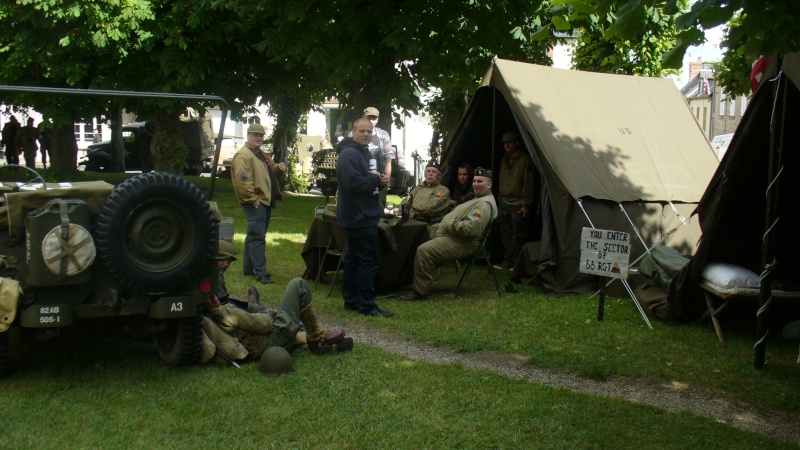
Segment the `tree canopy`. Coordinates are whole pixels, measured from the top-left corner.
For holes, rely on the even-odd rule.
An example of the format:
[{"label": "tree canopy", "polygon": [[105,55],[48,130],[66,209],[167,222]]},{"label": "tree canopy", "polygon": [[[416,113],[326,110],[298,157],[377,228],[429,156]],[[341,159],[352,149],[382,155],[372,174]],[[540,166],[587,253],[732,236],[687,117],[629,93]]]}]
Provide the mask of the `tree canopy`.
[{"label": "tree canopy", "polygon": [[745,65],[750,65],[761,55],[768,55],[777,52],[783,54],[800,50],[800,2],[777,0],[697,0],[688,5],[682,0],[552,0],[551,17],[533,37],[542,40],[552,38],[556,32],[610,20],[612,25],[604,29],[603,36],[608,42],[635,41],[650,32],[654,17],[664,14],[675,17],[676,34],[674,47],[661,56],[661,66],[666,69],[677,69],[681,67],[687,48],[706,42],[705,31],[728,23],[728,32],[723,44],[728,48],[722,64],[734,71],[723,74],[722,81],[729,91],[740,91],[749,74],[749,70],[743,70]]},{"label": "tree canopy", "polygon": [[[417,0],[295,0],[106,0],[19,0],[0,3],[0,24],[6,32],[0,37],[0,82],[9,84],[212,94],[228,98],[233,118],[247,117],[260,104],[268,104],[278,116],[278,142],[288,142],[302,114],[326,97],[336,97],[345,108],[375,106],[386,112],[396,107],[413,112],[428,108],[445,136],[463,112],[464,101],[495,57],[549,64],[548,49],[565,35],[577,35],[576,68],[659,77],[680,66],[687,47],[704,42],[704,30],[729,22],[725,63],[720,68],[720,79],[734,87],[740,71],[760,54],[793,51],[800,47],[800,3],[775,0],[699,0],[689,5],[683,0],[547,0],[543,1]],[[57,123],[68,124],[77,119],[104,116],[121,105],[104,100],[69,99],[68,105],[62,100],[16,95],[2,99],[24,107],[31,105]],[[161,102],[142,101],[125,107],[143,114],[160,114],[172,107]]]}]

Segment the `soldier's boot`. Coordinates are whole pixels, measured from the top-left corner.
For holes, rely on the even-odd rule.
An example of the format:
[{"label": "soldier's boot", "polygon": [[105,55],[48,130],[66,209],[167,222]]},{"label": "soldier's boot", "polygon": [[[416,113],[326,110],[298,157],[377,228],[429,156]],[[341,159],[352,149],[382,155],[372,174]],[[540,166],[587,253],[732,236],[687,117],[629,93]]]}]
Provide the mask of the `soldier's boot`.
[{"label": "soldier's boot", "polygon": [[260,300],[260,295],[255,286],[251,285],[248,289],[248,298],[249,296],[248,302],[252,304],[261,305]]},{"label": "soldier's boot", "polygon": [[270,309],[265,305],[260,304],[260,295],[256,287],[251,285],[248,289],[248,301],[247,308],[248,312],[253,313],[267,313]]},{"label": "soldier's boot", "polygon": [[[305,329],[306,335],[306,339],[309,350],[317,354],[324,354],[335,353],[338,351],[332,351],[339,342],[343,340],[346,332],[342,329],[337,329],[327,330],[318,321],[312,306],[310,304],[300,310],[300,317]],[[346,350],[339,349],[338,352],[352,350],[352,345]]]}]

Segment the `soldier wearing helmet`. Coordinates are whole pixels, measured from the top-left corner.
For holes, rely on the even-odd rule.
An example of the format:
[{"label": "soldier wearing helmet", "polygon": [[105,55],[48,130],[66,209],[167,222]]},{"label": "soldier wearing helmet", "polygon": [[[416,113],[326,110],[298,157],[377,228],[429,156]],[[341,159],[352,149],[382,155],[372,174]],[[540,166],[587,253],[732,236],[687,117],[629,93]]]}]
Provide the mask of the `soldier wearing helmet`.
[{"label": "soldier wearing helmet", "polygon": [[311,293],[306,281],[296,277],[288,285],[277,307],[271,311],[260,303],[258,292],[253,285],[248,288],[249,302],[243,302],[231,298],[225,287],[224,274],[232,262],[237,260],[234,247],[226,241],[220,241],[218,261],[220,272],[219,294],[223,295],[224,304],[219,295],[210,297],[204,304],[203,343],[200,362],[205,363],[214,360],[222,364],[241,361],[253,361],[261,358],[266,349],[277,346],[289,351],[297,347],[304,347],[317,354],[333,354],[353,350],[353,339],[346,337],[343,329],[326,330],[319,322],[311,304]]}]

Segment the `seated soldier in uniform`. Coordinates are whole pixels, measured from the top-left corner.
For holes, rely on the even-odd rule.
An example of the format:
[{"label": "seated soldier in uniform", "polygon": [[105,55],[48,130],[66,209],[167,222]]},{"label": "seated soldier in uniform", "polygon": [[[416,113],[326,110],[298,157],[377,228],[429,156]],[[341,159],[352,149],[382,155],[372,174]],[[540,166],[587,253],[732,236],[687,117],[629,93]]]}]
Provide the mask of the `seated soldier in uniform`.
[{"label": "seated soldier in uniform", "polygon": [[436,237],[418,247],[414,261],[414,269],[413,290],[399,296],[401,300],[413,301],[423,299],[429,294],[437,268],[448,262],[467,257],[475,253],[479,246],[481,237],[484,231],[498,215],[496,203],[491,191],[492,183],[492,174],[490,170],[479,167],[474,171],[473,187],[475,198],[455,207],[452,211],[443,218],[436,232]]},{"label": "seated soldier in uniform", "polygon": [[427,164],[425,171],[425,180],[412,190],[410,195],[403,200],[403,204],[408,203],[410,207],[409,217],[413,219],[429,223],[429,233],[432,238],[435,234],[435,226],[450,209],[450,194],[449,189],[440,184],[442,174],[438,164],[434,160]]},{"label": "seated soldier in uniform", "polygon": [[214,361],[223,365],[231,361],[251,361],[259,359],[266,348],[278,346],[290,351],[299,346],[317,354],[333,354],[353,350],[353,340],[341,329],[326,330],[318,321],[311,305],[311,292],[306,282],[298,277],[290,281],[276,309],[270,310],[260,303],[259,294],[253,285],[248,289],[249,301],[245,302],[230,298],[226,289],[223,276],[232,261],[236,261],[234,246],[222,239],[219,243],[219,255],[218,259],[220,280],[218,295],[210,297],[204,304],[203,341],[200,358],[201,363]]}]

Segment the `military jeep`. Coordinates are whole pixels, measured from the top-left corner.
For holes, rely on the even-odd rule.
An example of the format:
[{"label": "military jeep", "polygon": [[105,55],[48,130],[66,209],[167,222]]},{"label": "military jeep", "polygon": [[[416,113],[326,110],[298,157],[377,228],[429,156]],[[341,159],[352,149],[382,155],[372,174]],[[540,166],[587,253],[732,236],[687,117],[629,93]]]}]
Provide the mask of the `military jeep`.
[{"label": "military jeep", "polygon": [[116,186],[101,181],[93,182],[48,184],[33,170],[18,166],[0,167],[0,377],[6,369],[10,337],[37,340],[58,336],[64,327],[85,325],[89,328],[131,322],[150,324],[160,357],[171,367],[196,363],[200,351],[202,332],[202,303],[218,289],[217,239],[221,216],[211,200],[222,137],[228,110],[227,102],[220,96],[0,85],[0,92],[15,92],[45,95],[107,97],[131,99],[155,99],[219,105],[221,113],[218,142],[214,156],[208,198],[193,184],[178,175],[154,172],[137,175]]},{"label": "military jeep", "polygon": [[[135,176],[115,187],[103,181],[52,185],[45,183],[31,169],[32,180],[1,183],[0,224],[0,375],[5,370],[10,327],[22,327],[20,336],[37,339],[55,336],[61,328],[100,318],[150,318],[154,324],[157,347],[162,359],[171,367],[196,362],[200,350],[203,300],[216,291],[218,276],[216,260],[219,214],[197,187],[180,176],[163,173],[148,173]],[[0,180],[5,172],[29,170],[18,166],[0,167]]]}]

